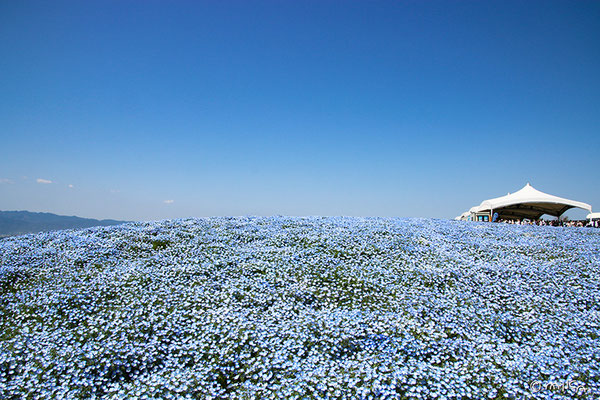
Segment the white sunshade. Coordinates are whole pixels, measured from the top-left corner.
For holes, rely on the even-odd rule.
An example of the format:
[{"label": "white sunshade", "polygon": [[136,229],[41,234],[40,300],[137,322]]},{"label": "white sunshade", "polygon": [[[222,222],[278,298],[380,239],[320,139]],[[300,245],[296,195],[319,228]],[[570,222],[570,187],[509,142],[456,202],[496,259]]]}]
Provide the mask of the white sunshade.
[{"label": "white sunshade", "polygon": [[544,214],[559,216],[567,210],[571,208],[579,208],[587,210],[591,213],[592,207],[588,204],[547,194],[534,188],[529,183],[517,192],[503,196],[483,201],[479,206],[471,208],[470,212],[479,212],[493,210],[503,210],[509,215],[511,214],[537,218]]},{"label": "white sunshade", "polygon": [[455,220],[466,220],[470,214],[470,211],[469,213],[468,211],[463,213],[459,216],[455,217]]},{"label": "white sunshade", "polygon": [[589,219],[600,219],[600,212],[596,212],[588,214],[586,218]]}]

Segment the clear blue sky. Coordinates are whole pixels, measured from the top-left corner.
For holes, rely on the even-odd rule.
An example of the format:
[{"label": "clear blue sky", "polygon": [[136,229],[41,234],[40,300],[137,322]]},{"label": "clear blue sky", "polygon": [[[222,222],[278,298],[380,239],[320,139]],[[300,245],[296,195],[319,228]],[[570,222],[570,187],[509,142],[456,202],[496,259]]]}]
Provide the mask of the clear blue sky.
[{"label": "clear blue sky", "polygon": [[142,219],[221,215],[360,215],[453,217],[484,199],[518,190],[528,182],[543,191],[600,206],[600,2],[362,1],[183,2],[163,1],[109,1],[35,2],[3,1],[0,6],[0,210],[29,210],[101,218]]}]

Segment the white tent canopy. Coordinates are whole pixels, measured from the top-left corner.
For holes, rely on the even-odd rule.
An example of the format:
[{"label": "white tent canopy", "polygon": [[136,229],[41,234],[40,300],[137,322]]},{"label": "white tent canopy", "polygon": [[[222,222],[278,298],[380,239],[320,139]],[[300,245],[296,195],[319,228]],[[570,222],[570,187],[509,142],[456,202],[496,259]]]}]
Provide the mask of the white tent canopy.
[{"label": "white tent canopy", "polygon": [[595,212],[587,215],[587,219],[593,220],[600,219],[600,212]]},{"label": "white tent canopy", "polygon": [[469,213],[468,211],[463,213],[459,216],[455,217],[455,220],[466,220],[468,217],[470,213],[470,211]]},{"label": "white tent canopy", "polygon": [[592,207],[588,204],[551,195],[540,191],[534,188],[528,183],[525,187],[514,193],[499,197],[483,201],[479,206],[473,207],[468,211],[472,215],[478,213],[489,213],[490,217],[493,213],[498,213],[499,219],[521,219],[526,218],[533,219],[537,219],[545,214],[558,217],[571,208],[580,208],[592,212]]}]

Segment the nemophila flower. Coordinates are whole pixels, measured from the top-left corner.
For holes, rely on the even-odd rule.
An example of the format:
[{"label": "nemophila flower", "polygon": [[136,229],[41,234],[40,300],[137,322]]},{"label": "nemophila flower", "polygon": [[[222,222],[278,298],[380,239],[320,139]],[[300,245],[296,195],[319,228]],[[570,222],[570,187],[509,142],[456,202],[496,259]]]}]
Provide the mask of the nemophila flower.
[{"label": "nemophila flower", "polygon": [[376,398],[568,398],[575,393],[564,391],[531,391],[530,382],[579,382],[593,395],[599,395],[600,301],[600,235],[596,230],[462,223],[419,219],[246,217],[175,220],[29,235],[0,240],[0,397],[63,398]]}]

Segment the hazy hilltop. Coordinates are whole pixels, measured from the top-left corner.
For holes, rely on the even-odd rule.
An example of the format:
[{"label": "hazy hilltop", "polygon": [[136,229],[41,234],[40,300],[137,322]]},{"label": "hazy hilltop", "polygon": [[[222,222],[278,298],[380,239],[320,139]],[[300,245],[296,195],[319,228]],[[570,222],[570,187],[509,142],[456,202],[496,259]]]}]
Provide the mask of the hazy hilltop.
[{"label": "hazy hilltop", "polygon": [[87,227],[117,225],[127,221],[122,221],[106,219],[102,220],[72,216],[65,216],[49,213],[22,211],[0,211],[0,237],[39,232],[56,230],[86,228]]}]

